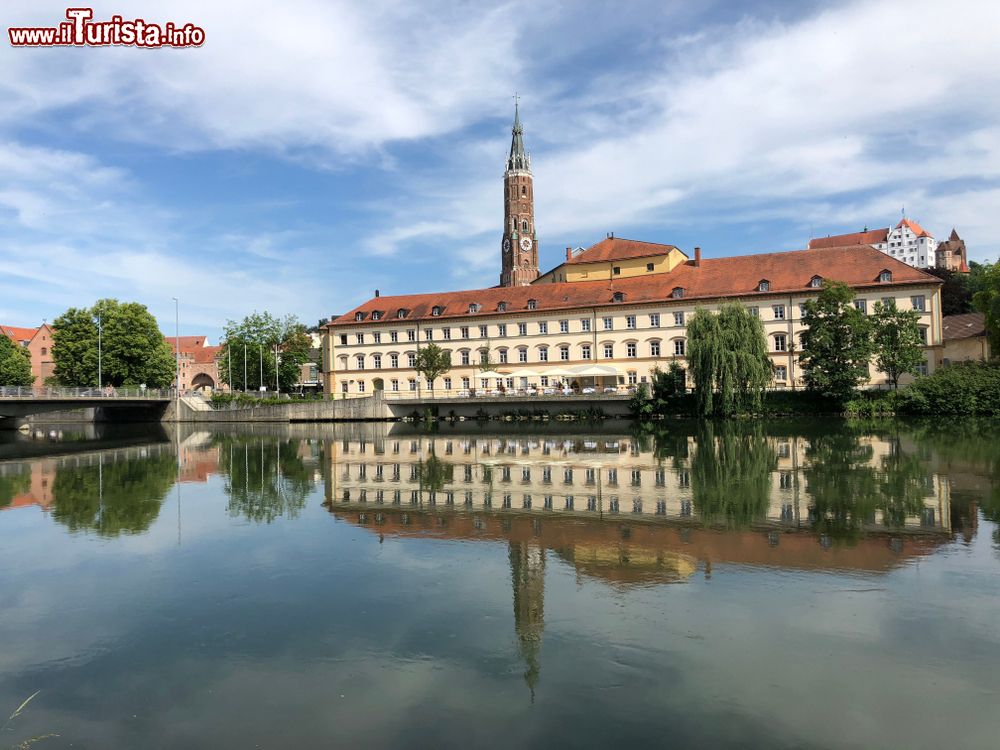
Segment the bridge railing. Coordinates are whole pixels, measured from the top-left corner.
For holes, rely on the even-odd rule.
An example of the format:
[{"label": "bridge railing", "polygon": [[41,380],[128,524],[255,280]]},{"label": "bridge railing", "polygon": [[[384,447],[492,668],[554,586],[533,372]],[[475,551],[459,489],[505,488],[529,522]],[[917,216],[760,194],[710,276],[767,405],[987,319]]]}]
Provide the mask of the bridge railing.
[{"label": "bridge railing", "polygon": [[73,387],[23,386],[0,386],[0,398],[44,400],[69,400],[118,399],[153,400],[175,398],[175,390],[168,388],[163,389],[132,387],[79,388]]}]

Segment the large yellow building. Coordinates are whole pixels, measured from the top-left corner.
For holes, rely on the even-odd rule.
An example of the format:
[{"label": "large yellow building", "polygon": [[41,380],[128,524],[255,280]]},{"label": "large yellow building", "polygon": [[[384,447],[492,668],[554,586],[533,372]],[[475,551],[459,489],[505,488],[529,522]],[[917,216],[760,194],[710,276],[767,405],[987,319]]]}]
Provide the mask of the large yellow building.
[{"label": "large yellow building", "polygon": [[[725,302],[737,301],[749,307],[763,321],[774,372],[774,388],[797,387],[803,380],[797,357],[805,301],[817,296],[825,281],[842,281],[855,289],[858,308],[869,313],[876,302],[891,300],[899,309],[919,311],[926,352],[922,372],[930,372],[941,359],[942,333],[939,279],[867,245],[703,259],[698,247],[691,258],[675,246],[629,240],[610,236],[584,251],[567,250],[566,261],[539,276],[530,165],[517,119],[505,179],[506,217],[501,255],[501,285],[492,288],[400,296],[377,296],[327,324],[322,342],[325,392],[344,395],[405,394],[433,387],[435,394],[466,395],[475,391],[534,392],[567,388],[618,391],[648,380],[654,369],[686,362],[688,321],[697,308],[716,309]],[[431,342],[451,352],[452,369],[434,384],[421,382],[414,365],[419,349]],[[872,366],[870,384],[884,384],[887,379]]]}]

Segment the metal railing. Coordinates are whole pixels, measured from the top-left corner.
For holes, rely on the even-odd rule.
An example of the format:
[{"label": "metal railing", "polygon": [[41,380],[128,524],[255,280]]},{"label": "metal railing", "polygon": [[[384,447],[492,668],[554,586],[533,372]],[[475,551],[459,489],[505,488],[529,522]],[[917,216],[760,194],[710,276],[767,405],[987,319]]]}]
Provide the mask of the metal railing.
[{"label": "metal railing", "polygon": [[380,391],[375,393],[389,400],[482,399],[509,398],[532,399],[548,399],[607,398],[612,399],[616,397],[629,396],[635,392],[637,386],[599,387],[567,388],[552,388],[548,387],[534,388],[506,389],[502,391],[495,389],[453,389],[449,390],[439,389],[429,389],[397,391]]},{"label": "metal railing", "polygon": [[32,400],[81,400],[104,399],[157,400],[176,398],[176,391],[171,388],[161,389],[133,387],[110,387],[100,388],[96,387],[86,388],[34,386],[0,386],[0,398]]}]

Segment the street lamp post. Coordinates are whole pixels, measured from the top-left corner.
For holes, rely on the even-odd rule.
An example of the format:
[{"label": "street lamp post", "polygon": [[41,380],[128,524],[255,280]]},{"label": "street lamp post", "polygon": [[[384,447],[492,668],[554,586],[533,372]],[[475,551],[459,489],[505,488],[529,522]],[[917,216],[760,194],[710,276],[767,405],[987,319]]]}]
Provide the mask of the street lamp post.
[{"label": "street lamp post", "polygon": [[278,345],[276,342],[275,347],[275,369],[276,395],[280,394],[279,373],[279,364]]},{"label": "street lamp post", "polygon": [[259,356],[260,368],[259,391],[264,388],[263,359],[263,353],[262,344],[258,344]]},{"label": "street lamp post", "polygon": [[243,368],[244,370],[243,391],[245,394],[248,390],[247,352],[247,346],[244,340],[244,347]]},{"label": "street lamp post", "polygon": [[[172,297],[175,304],[175,350],[176,372],[176,394],[177,408],[179,408],[180,386],[180,357],[179,334],[179,301],[177,297]],[[176,416],[179,418],[179,411]]]},{"label": "street lamp post", "polygon": [[98,344],[98,389],[103,388],[102,367],[102,323],[100,313],[98,313],[97,320]]}]

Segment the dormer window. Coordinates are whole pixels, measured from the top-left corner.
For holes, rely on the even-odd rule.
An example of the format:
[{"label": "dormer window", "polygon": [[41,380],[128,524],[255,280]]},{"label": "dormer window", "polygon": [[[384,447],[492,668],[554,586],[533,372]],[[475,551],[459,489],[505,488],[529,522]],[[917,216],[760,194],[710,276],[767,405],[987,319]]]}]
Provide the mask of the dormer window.
[{"label": "dormer window", "polygon": [[440,316],[442,311],[442,310],[441,306],[433,306],[431,312],[432,316]]},{"label": "dormer window", "polygon": [[372,319],[377,321],[381,319],[382,315],[383,314],[379,311],[373,311],[372,314]]},{"label": "dormer window", "polygon": [[624,302],[625,298],[624,292],[613,292],[613,302]]},{"label": "dormer window", "polygon": [[537,307],[537,300],[533,299],[529,299],[527,303],[527,309],[532,310],[536,309]]},{"label": "dormer window", "polygon": [[397,318],[399,319],[403,319],[407,317],[408,312],[405,308],[401,308],[397,310]]},{"label": "dormer window", "polygon": [[365,317],[363,312],[357,312],[355,315],[355,320],[358,321],[362,321]]},{"label": "dormer window", "polygon": [[757,288],[759,292],[766,292],[770,291],[770,280],[763,279],[759,281]]},{"label": "dormer window", "polygon": [[884,269],[879,273],[878,281],[883,283],[892,282],[892,274],[890,270]]},{"label": "dormer window", "polygon": [[671,297],[677,299],[684,297],[685,291],[683,287],[674,287],[671,293]]},{"label": "dormer window", "polygon": [[506,312],[507,308],[507,303],[502,301],[498,303],[497,307],[497,311],[500,312]]},{"label": "dormer window", "polygon": [[470,303],[468,307],[468,313],[472,314],[478,312],[481,308],[478,303]]},{"label": "dormer window", "polygon": [[818,276],[813,276],[810,281],[810,288],[818,288],[822,287],[823,281],[822,277]]}]

